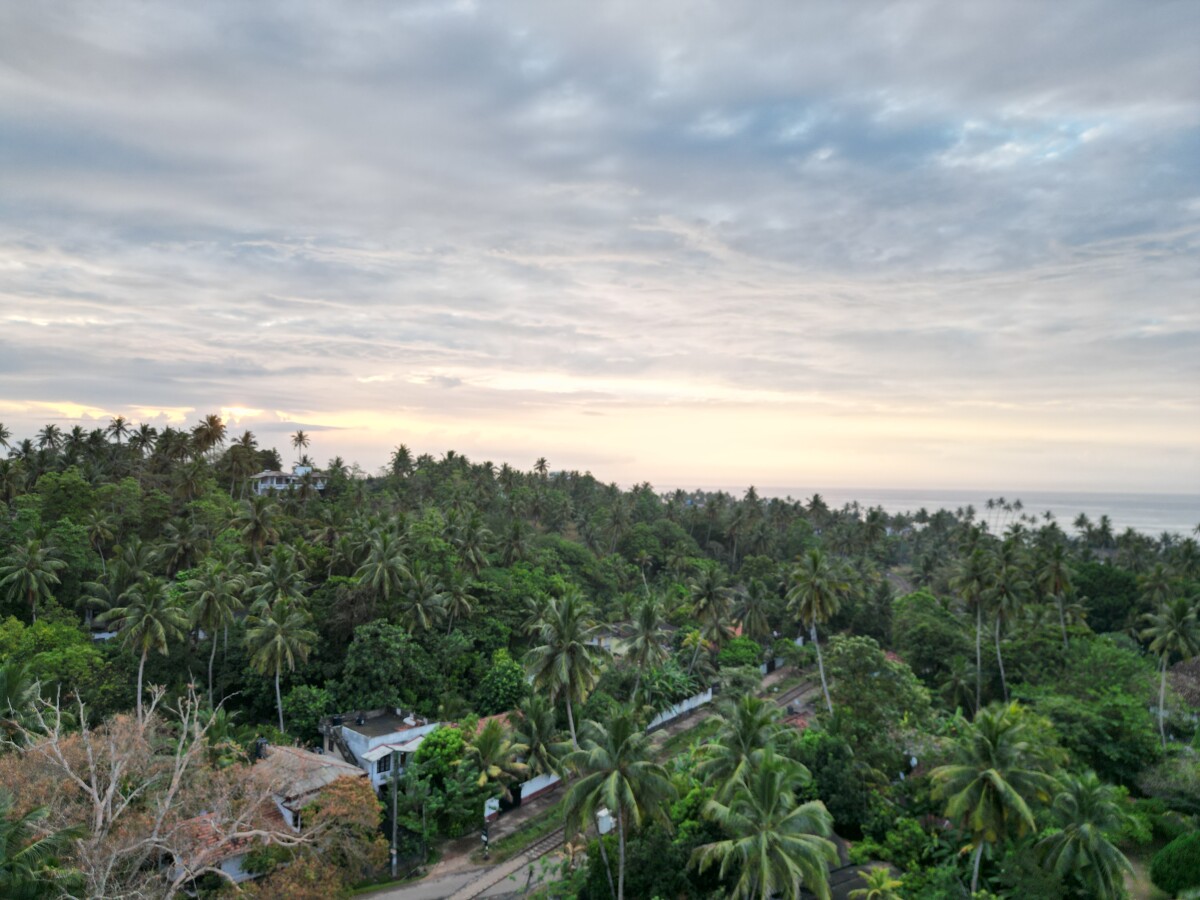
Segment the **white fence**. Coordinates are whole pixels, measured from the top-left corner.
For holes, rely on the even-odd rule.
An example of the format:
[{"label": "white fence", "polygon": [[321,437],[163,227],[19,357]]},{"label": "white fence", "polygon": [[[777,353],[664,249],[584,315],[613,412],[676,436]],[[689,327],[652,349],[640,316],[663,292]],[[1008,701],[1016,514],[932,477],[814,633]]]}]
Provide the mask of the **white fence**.
[{"label": "white fence", "polygon": [[[534,799],[559,784],[561,780],[559,775],[553,773],[540,775],[521,783],[514,793],[519,792],[522,803]],[[487,822],[495,821],[500,816],[500,801],[497,797],[485,800],[484,817]]]},{"label": "white fence", "polygon": [[713,696],[712,687],[705,691],[684,700],[664,710],[652,719],[646,730],[651,731],[703,705],[712,702]]}]

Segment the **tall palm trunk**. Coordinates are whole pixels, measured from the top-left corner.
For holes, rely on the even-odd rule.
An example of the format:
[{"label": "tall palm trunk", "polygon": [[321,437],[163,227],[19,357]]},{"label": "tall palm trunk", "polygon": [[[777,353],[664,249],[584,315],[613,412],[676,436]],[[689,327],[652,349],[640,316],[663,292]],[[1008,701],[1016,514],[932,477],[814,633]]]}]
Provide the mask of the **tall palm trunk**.
[{"label": "tall palm trunk", "polygon": [[817,653],[819,671],[823,690],[828,710],[832,716],[833,709],[826,676],[823,664],[823,659],[820,646],[816,624],[814,621],[810,627],[810,631]]},{"label": "tall palm trunk", "polygon": [[1003,695],[1006,703],[1008,702],[1008,693],[1006,683],[1005,673],[1002,656],[1000,640],[1001,623],[999,614],[996,619],[995,628],[995,644],[998,663],[1002,684]]},{"label": "tall palm trunk", "polygon": [[578,744],[574,719],[573,712],[572,699],[568,691],[567,700],[567,714],[573,749],[578,750]]},{"label": "tall palm trunk", "polygon": [[139,664],[138,673],[136,697],[137,713],[137,719],[140,724],[143,719],[143,679],[144,667],[147,659],[148,649],[144,649],[141,655]]},{"label": "tall palm trunk", "polygon": [[280,731],[285,733],[285,729],[280,688],[280,675],[281,665],[277,663],[275,679],[275,690],[277,701]]},{"label": "tall palm trunk", "polygon": [[974,855],[973,870],[971,888],[972,895],[976,893],[978,889],[978,884],[981,860],[983,848],[983,841],[980,841]]},{"label": "tall palm trunk", "polygon": [[613,882],[611,867],[608,857],[605,843],[603,835],[598,835],[600,848],[611,896],[616,900],[616,889]]},{"label": "tall palm trunk", "polygon": [[212,645],[208,667],[208,696],[210,708],[213,708],[213,669],[218,640],[216,634],[211,634]]},{"label": "tall palm trunk", "polygon": [[981,658],[982,610],[982,605],[978,597],[976,599],[977,614],[976,629],[976,701],[975,706],[976,710],[981,709],[981,677],[982,669]]},{"label": "tall palm trunk", "polygon": [[31,609],[32,624],[36,624],[36,606],[37,596],[34,590],[30,589],[28,593],[28,598]]},{"label": "tall palm trunk", "polygon": [[1163,749],[1166,750],[1165,723],[1165,692],[1167,668],[1167,658],[1165,654],[1162,658],[1160,667],[1161,671],[1159,703],[1158,706],[1158,713],[1160,733]]},{"label": "tall palm trunk", "polygon": [[1064,651],[1068,649],[1069,645],[1065,619],[1064,598],[1060,591],[1056,596],[1062,634]]}]

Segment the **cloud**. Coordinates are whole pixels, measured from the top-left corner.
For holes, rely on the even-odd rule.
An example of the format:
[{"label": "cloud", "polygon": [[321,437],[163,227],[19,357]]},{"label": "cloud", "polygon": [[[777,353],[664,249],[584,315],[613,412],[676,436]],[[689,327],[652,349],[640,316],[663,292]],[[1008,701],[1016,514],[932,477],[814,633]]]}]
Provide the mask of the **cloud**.
[{"label": "cloud", "polygon": [[[1113,421],[1132,415],[1152,439],[1130,451],[1093,449],[1095,487],[1122,483],[1140,463],[1163,488],[1200,490],[1200,463],[1178,466],[1177,447],[1196,442],[1199,380],[1200,106],[1194,43],[1200,12],[1188,4],[936,2],[760,5],[606,4],[580,11],[545,2],[290,5],[227,3],[10,5],[0,19],[0,405],[20,428],[65,407],[171,418],[221,408],[247,428],[334,427],[368,466],[381,463],[404,431],[481,456],[557,454],[564,464],[613,466],[610,477],[663,480],[707,467],[709,483],[811,465],[786,442],[812,440],[780,416],[818,422],[829,478],[869,483],[941,477],[922,457],[932,440],[969,441],[981,482],[1005,470],[1049,484],[1074,472],[1079,435],[1114,440]],[[721,454],[637,431],[656,415],[691,435],[722,430]],[[982,424],[983,412],[1001,413],[1012,434],[1047,445],[1034,468]],[[924,437],[888,424],[897,412],[926,428]],[[838,440],[861,469],[837,475]],[[851,453],[862,427],[877,437]]]}]

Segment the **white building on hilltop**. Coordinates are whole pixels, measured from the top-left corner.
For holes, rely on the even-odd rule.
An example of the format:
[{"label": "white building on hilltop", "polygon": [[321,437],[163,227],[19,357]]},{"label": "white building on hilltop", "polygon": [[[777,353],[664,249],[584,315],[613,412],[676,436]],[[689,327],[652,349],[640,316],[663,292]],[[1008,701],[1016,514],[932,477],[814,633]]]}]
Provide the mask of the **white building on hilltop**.
[{"label": "white building on hilltop", "polygon": [[266,470],[250,477],[252,488],[257,495],[261,495],[290,489],[298,489],[307,482],[315,491],[324,491],[326,484],[326,475],[314,469],[310,466],[294,466],[291,473]]}]

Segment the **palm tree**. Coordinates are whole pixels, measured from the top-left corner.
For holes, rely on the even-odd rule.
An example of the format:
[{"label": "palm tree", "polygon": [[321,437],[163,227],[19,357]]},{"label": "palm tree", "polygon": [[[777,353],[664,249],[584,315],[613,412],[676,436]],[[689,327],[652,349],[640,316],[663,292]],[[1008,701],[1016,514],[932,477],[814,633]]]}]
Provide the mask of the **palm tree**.
[{"label": "palm tree", "polygon": [[277,508],[274,502],[267,496],[254,496],[239,503],[238,510],[230,524],[239,531],[241,537],[250,548],[256,565],[261,561],[261,554],[266,545],[279,539],[279,535],[274,523]]},{"label": "palm tree", "polygon": [[1058,784],[1048,772],[1049,761],[1046,749],[1034,744],[1021,708],[1015,703],[1008,706],[981,709],[957,746],[955,763],[935,768],[931,773],[935,799],[946,800],[945,814],[971,832],[975,848],[971,892],[977,891],[981,858],[985,844],[997,844],[1013,832],[1018,836],[1036,828],[1030,803],[1034,801],[1048,802]]},{"label": "palm tree", "polygon": [[310,437],[302,430],[298,430],[292,436],[291,441],[293,448],[298,452],[302,451],[310,445]]},{"label": "palm tree", "polygon": [[643,675],[646,671],[664,662],[670,656],[664,645],[666,622],[661,602],[656,598],[648,597],[638,606],[633,622],[632,633],[624,642],[627,658],[637,671],[632,697],[637,697]]},{"label": "palm tree", "polygon": [[741,592],[738,602],[733,613],[734,620],[741,626],[744,635],[762,644],[767,644],[771,636],[771,630],[769,621],[770,599],[766,586],[761,579],[752,578],[745,591]]},{"label": "palm tree", "polygon": [[748,694],[739,700],[724,702],[720,712],[721,728],[715,737],[701,749],[702,759],[696,769],[696,776],[707,784],[716,787],[718,799],[727,799],[738,781],[745,778],[748,772],[760,763],[765,752],[770,748],[779,749],[776,745],[781,736],[780,721],[783,714],[776,703]]},{"label": "palm tree", "polygon": [[534,468],[535,472],[542,478],[545,479],[548,472],[548,464],[547,460],[544,456],[538,458],[535,463]]},{"label": "palm tree", "polygon": [[832,832],[832,818],[820,800],[796,805],[794,787],[807,781],[808,773],[802,765],[766,750],[759,764],[734,783],[728,805],[714,799],[706,803],[706,812],[730,837],[695,848],[689,864],[703,872],[717,862],[722,879],[736,873],[737,878],[730,896],[736,900],[767,900],[774,897],[799,900],[802,885],[822,900],[829,899],[828,870],[839,859],[836,845],[827,838]]},{"label": "palm tree", "polygon": [[445,600],[444,587],[434,574],[426,571],[418,562],[414,562],[410,568],[407,588],[400,595],[399,619],[411,631],[428,631],[444,612]]},{"label": "palm tree", "polygon": [[108,436],[115,438],[118,445],[121,445],[123,438],[129,435],[130,431],[130,426],[128,420],[119,415],[112,418],[105,431]]},{"label": "palm tree", "polygon": [[535,687],[546,691],[552,702],[565,697],[572,747],[579,748],[574,720],[573,703],[584,701],[598,679],[600,664],[608,654],[595,642],[599,627],[591,618],[587,605],[578,589],[570,586],[561,597],[550,599],[532,629],[535,645],[527,655],[527,665]]},{"label": "palm tree", "polygon": [[1123,808],[1123,800],[1117,788],[1101,782],[1094,772],[1089,771],[1080,777],[1068,776],[1063,783],[1063,790],[1054,798],[1052,812],[1059,830],[1042,839],[1037,845],[1046,866],[1064,878],[1073,874],[1083,882],[1088,896],[1103,900],[1114,900],[1125,897],[1124,875],[1134,873],[1130,862],[1108,838],[1130,818]]},{"label": "palm tree", "polygon": [[51,423],[44,426],[38,434],[38,448],[47,448],[56,452],[61,448],[63,439],[61,429],[56,425]]},{"label": "palm tree", "polygon": [[9,440],[11,438],[12,434],[11,430],[5,426],[1,421],[0,423],[0,447],[7,449],[10,447]]},{"label": "palm tree", "polygon": [[976,547],[965,557],[959,560],[957,567],[950,580],[950,587],[962,598],[969,609],[974,609],[976,616],[976,689],[975,706],[977,710],[982,708],[981,684],[982,672],[982,619],[985,597],[989,585],[991,562],[988,553],[981,547]]},{"label": "palm tree", "polygon": [[201,557],[208,551],[209,541],[191,519],[181,518],[168,523],[164,529],[165,542],[161,547],[158,555],[165,568],[168,577],[173,577],[180,571],[193,568]]},{"label": "palm tree", "polygon": [[534,777],[559,772],[560,761],[567,749],[567,744],[559,740],[561,733],[558,728],[554,706],[545,698],[534,694],[527,697],[518,709],[518,714],[512,718],[515,740],[525,747],[525,761],[529,768],[529,774]]},{"label": "palm tree", "polygon": [[1185,661],[1200,653],[1200,632],[1197,621],[1197,610],[1186,598],[1180,597],[1162,604],[1157,613],[1149,614],[1144,617],[1148,627],[1141,632],[1141,638],[1150,640],[1150,650],[1160,657],[1160,692],[1158,712],[1161,739],[1164,750],[1166,746],[1165,725],[1165,693],[1168,662],[1172,655],[1178,655]]},{"label": "palm tree", "polygon": [[991,574],[989,597],[995,619],[994,635],[996,652],[1004,699],[1008,702],[1008,694],[1000,640],[1003,627],[1019,615],[1029,586],[1023,575],[1023,562],[1019,544],[1010,538],[1002,545]]},{"label": "palm tree", "polygon": [[140,723],[143,719],[143,679],[145,662],[151,649],[167,656],[169,643],[182,637],[187,626],[186,613],[176,602],[167,583],[160,578],[148,577],[126,591],[120,598],[127,605],[114,608],[102,614],[98,619],[102,624],[113,624],[121,634],[126,644],[140,654],[137,685],[137,716]]},{"label": "palm tree", "polygon": [[465,619],[469,618],[473,610],[474,598],[470,592],[470,588],[467,579],[456,573],[451,576],[450,581],[443,592],[444,612],[448,620],[447,635],[453,631],[455,620],[460,618]]},{"label": "palm tree", "polygon": [[903,885],[902,881],[892,877],[891,870],[886,866],[874,866],[869,869],[861,869],[857,872],[864,882],[865,887],[853,890],[849,893],[849,900],[902,900],[901,895],[897,892]]},{"label": "palm tree", "polygon": [[191,626],[203,628],[212,644],[208,666],[208,698],[210,707],[214,706],[213,695],[213,672],[218,632],[233,622],[236,611],[242,606],[237,596],[244,585],[240,578],[230,573],[220,563],[210,562],[198,575],[185,583],[182,599],[188,608]]},{"label": "palm tree", "polygon": [[296,662],[306,662],[310,650],[317,640],[317,634],[309,628],[311,617],[301,602],[282,598],[271,607],[263,607],[247,618],[246,644],[250,654],[250,663],[260,674],[267,675],[273,672],[280,731],[285,732],[280,685],[281,674],[285,664],[289,672],[294,671]]},{"label": "palm tree", "polygon": [[589,720],[583,727],[584,737],[581,747],[565,757],[564,766],[579,775],[564,798],[567,832],[575,833],[594,820],[597,811],[603,807],[615,816],[619,850],[618,861],[617,900],[624,900],[625,855],[627,830],[651,819],[667,820],[667,806],[675,798],[675,790],[665,770],[651,759],[649,738],[628,710],[621,710],[607,726]]},{"label": "palm tree", "polygon": [[11,660],[0,665],[0,739],[14,741],[27,720],[27,715],[39,697],[39,682],[31,676],[26,663]]},{"label": "palm tree", "polygon": [[392,597],[400,593],[411,578],[401,540],[390,529],[381,529],[372,533],[368,539],[367,552],[365,560],[355,573],[360,582],[374,590],[380,600],[386,605]]},{"label": "palm tree", "polygon": [[[701,633],[707,643],[720,643],[728,637],[729,630],[728,626],[732,593],[723,570],[713,564],[701,570],[696,577],[689,580],[688,585],[692,607],[692,614],[699,624]],[[703,643],[696,645],[688,670],[689,675],[694,667]]]},{"label": "palm tree", "polygon": [[833,711],[819,642],[818,625],[831,619],[838,611],[842,597],[848,589],[848,584],[834,568],[820,548],[812,548],[802,555],[791,573],[792,585],[787,595],[789,610],[802,625],[807,625],[816,649],[820,676],[828,710],[831,715]]},{"label": "palm tree", "polygon": [[267,564],[257,566],[251,575],[250,593],[253,598],[253,605],[256,609],[264,607],[271,608],[281,601],[294,602],[303,600],[308,586],[302,566],[302,562],[295,551],[282,543],[274,548]]},{"label": "palm tree", "polygon": [[57,573],[67,567],[67,563],[58,557],[57,551],[52,547],[44,546],[41,540],[33,538],[22,545],[15,545],[7,556],[0,560],[0,588],[6,588],[7,597],[14,602],[24,601],[30,608],[32,621],[36,624],[37,602],[51,598],[53,594],[52,587],[61,583]]},{"label": "palm tree", "polygon": [[88,514],[84,523],[86,529],[89,544],[98,553],[102,566],[102,573],[107,573],[107,566],[104,551],[104,545],[112,541],[115,535],[113,518],[99,509],[93,509]]},{"label": "palm tree", "polygon": [[1071,573],[1065,545],[1059,541],[1050,547],[1037,574],[1038,582],[1042,589],[1055,600],[1059,614],[1064,650],[1069,647],[1066,625],[1065,606],[1065,597],[1072,590]]},{"label": "palm tree", "polygon": [[13,794],[6,788],[0,788],[0,895],[11,900],[38,900],[70,894],[83,885],[79,871],[59,867],[58,858],[67,853],[76,839],[84,836],[84,829],[77,827],[48,832],[40,823],[49,816],[50,809],[45,806],[36,807],[20,816],[13,815]]},{"label": "palm tree", "polygon": [[466,749],[466,756],[476,761],[481,771],[476,785],[482,789],[491,784],[506,802],[512,799],[510,785],[528,774],[529,766],[520,760],[529,751],[526,746],[512,739],[499,719],[491,718],[480,729]]}]

